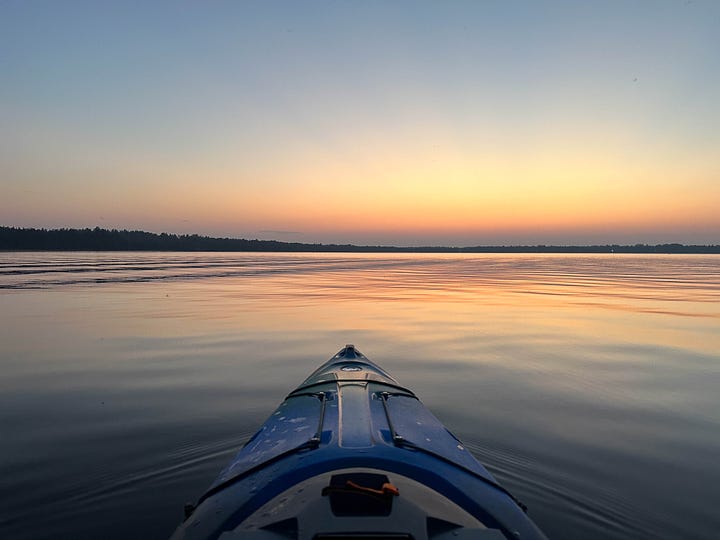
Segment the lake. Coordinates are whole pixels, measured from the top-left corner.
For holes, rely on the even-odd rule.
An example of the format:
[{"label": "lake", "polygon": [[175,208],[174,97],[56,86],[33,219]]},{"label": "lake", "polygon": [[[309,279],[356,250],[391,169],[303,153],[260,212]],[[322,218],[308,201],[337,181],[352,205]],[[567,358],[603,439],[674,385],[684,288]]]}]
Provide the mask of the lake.
[{"label": "lake", "polygon": [[0,263],[0,537],[18,539],[167,538],[182,519],[183,503],[196,500],[228,461],[292,388],[345,344],[352,343],[416,394],[503,484],[529,507],[529,514],[551,539],[712,539],[720,537],[720,256],[670,255],[129,253],[3,252]]}]

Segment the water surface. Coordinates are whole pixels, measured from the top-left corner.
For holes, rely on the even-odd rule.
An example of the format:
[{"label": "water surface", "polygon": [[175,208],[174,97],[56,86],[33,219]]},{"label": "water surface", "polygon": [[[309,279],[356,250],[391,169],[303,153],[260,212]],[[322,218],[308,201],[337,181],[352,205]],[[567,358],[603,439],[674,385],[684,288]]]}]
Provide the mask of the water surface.
[{"label": "water surface", "polygon": [[720,530],[720,265],[719,256],[462,254],[26,253],[0,253],[0,501],[0,535],[4,538],[167,538],[181,518],[183,503],[195,500],[289,390],[346,343],[352,343],[418,394],[423,401],[528,508],[533,519],[554,539],[713,539]]}]

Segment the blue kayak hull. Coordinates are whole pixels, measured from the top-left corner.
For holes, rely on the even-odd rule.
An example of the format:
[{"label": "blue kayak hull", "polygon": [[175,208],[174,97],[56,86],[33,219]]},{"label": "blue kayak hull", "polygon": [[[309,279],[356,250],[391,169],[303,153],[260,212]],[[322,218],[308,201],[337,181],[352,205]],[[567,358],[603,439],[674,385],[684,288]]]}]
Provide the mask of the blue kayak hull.
[{"label": "blue kayak hull", "polygon": [[[497,538],[544,539],[544,535],[527,516],[524,508],[419,401],[416,396],[352,346],[347,346],[317,370],[286,398],[242,449],[195,505],[187,509],[187,518],[172,537],[179,539],[242,538],[337,538],[366,538],[372,533],[377,538],[441,538],[446,531],[441,527],[434,537],[430,526],[403,536],[402,520],[407,520],[410,528],[417,520],[417,508],[425,508],[428,523],[455,523],[450,518],[434,517],[432,507],[453,508],[475,524],[466,530],[458,524],[453,534],[465,531],[468,538]],[[348,478],[366,471],[410,486],[393,495],[368,493],[377,500],[395,499],[397,509],[407,500],[409,510],[399,510],[382,518],[359,514],[349,518],[319,518],[323,495],[318,488],[296,500],[295,506],[309,505],[305,515],[289,515],[286,501],[293,486],[312,485],[312,479],[329,478],[337,471],[350,471]],[[275,513],[283,516],[283,527],[267,523],[254,528],[248,523],[261,523],[257,512],[262,509],[263,517]],[[372,490],[352,484],[352,489],[341,486],[335,491]],[[371,526],[372,531],[362,531],[364,524]],[[382,535],[392,528],[394,536]],[[418,495],[425,488],[430,494]]]}]

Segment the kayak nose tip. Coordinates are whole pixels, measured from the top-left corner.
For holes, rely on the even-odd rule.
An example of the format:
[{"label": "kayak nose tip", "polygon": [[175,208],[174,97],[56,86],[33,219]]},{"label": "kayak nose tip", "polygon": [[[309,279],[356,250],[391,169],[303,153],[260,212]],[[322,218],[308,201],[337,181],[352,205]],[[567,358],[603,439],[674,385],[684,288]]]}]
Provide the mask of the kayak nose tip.
[{"label": "kayak nose tip", "polygon": [[346,359],[350,359],[357,358],[361,356],[353,344],[348,344],[337,354],[337,358],[338,357]]}]

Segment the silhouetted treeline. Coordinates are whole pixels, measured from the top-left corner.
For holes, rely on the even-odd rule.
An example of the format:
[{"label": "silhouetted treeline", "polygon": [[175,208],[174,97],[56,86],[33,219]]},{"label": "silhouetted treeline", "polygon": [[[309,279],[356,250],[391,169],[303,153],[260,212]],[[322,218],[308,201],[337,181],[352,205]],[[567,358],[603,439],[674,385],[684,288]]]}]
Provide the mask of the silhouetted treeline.
[{"label": "silhouetted treeline", "polygon": [[652,245],[643,244],[623,245],[557,246],[549,245],[523,246],[428,247],[362,246],[353,245],[292,243],[269,240],[218,238],[196,235],[159,234],[141,231],[110,230],[97,227],[93,229],[47,229],[0,227],[0,250],[104,251],[255,251],[278,252],[368,252],[471,253],[708,253],[720,253],[720,245],[685,245],[676,243]]},{"label": "silhouetted treeline", "polygon": [[402,248],[375,246],[362,246],[327,244],[288,243],[271,240],[216,238],[197,235],[182,235],[163,233],[159,234],[142,231],[110,230],[97,227],[93,229],[47,229],[0,227],[0,250],[48,250],[81,251],[242,251],[294,252],[347,251],[396,251]]}]

